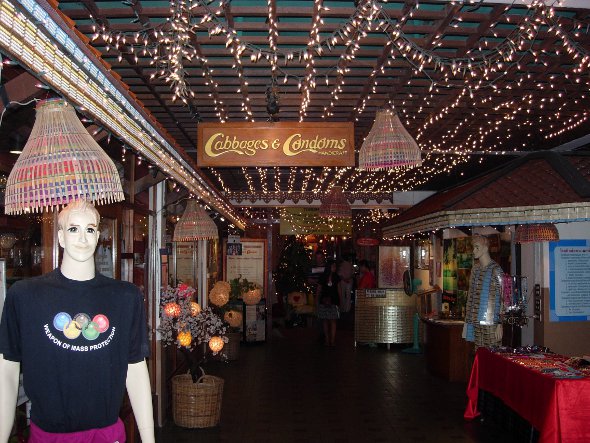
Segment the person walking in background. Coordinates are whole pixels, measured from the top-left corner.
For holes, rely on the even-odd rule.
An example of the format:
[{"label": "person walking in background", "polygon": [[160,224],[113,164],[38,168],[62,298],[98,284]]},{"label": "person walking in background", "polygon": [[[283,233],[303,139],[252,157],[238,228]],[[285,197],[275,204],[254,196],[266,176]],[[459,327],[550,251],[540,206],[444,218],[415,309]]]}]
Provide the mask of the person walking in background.
[{"label": "person walking in background", "polygon": [[339,308],[341,296],[340,292],[339,277],[337,273],[337,268],[336,263],[332,260],[328,260],[326,264],[324,272],[320,278],[317,291],[317,296],[319,301],[318,310],[318,318],[322,321],[326,346],[335,346],[337,322],[340,316],[339,312]]},{"label": "person walking in background", "polygon": [[340,279],[340,291],[341,297],[339,306],[341,314],[344,314],[349,312],[351,308],[351,296],[353,284],[353,267],[348,255],[344,255],[343,259],[338,268],[338,275]]},{"label": "person walking in background", "polygon": [[360,274],[357,289],[371,289],[376,288],[376,280],[374,275],[370,268],[367,260],[361,260],[359,263],[359,268]]}]

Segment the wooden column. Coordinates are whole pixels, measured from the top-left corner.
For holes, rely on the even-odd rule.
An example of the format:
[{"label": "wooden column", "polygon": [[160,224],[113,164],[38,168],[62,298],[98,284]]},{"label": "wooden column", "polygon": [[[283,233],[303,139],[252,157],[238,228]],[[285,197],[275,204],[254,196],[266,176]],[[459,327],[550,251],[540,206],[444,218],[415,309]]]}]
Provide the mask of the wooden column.
[{"label": "wooden column", "polygon": [[42,217],[42,239],[43,255],[41,263],[42,274],[45,274],[57,268],[59,264],[59,251],[60,249],[57,236],[57,218],[58,210],[52,211],[44,211]]}]

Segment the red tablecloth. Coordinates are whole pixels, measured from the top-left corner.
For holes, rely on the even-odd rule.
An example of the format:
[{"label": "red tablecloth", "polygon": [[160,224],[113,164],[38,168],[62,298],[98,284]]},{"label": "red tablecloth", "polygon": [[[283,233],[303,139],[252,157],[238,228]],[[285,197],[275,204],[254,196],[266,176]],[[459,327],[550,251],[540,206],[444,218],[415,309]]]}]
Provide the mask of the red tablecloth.
[{"label": "red tablecloth", "polygon": [[478,390],[482,389],[496,396],[540,431],[539,443],[590,443],[590,378],[572,379],[558,379],[534,369],[519,364],[499,354],[493,353],[487,349],[481,347],[476,354],[467,390],[468,402],[464,417],[469,420],[479,416],[477,408]]}]

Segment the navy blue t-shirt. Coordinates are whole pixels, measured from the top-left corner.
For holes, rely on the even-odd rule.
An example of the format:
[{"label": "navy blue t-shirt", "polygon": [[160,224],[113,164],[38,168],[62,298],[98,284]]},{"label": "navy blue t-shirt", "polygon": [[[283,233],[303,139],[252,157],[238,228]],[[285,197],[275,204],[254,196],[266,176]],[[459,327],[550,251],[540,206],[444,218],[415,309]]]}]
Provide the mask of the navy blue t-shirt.
[{"label": "navy blue t-shirt", "polygon": [[0,351],[5,359],[21,363],[25,391],[31,402],[31,420],[46,432],[67,433],[109,426],[116,422],[124,395],[128,364],[141,362],[149,353],[143,296],[137,287],[130,283],[111,279],[98,273],[91,281],[77,281],[68,279],[57,269],[45,275],[17,282],[8,291],[0,325]]}]

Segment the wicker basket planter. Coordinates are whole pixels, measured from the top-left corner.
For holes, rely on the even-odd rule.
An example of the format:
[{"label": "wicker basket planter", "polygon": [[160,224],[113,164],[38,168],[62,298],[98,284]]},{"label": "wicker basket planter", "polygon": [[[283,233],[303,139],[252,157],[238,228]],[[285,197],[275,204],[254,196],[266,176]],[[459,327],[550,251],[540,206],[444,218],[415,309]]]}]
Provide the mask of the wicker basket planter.
[{"label": "wicker basket planter", "polygon": [[238,360],[239,356],[240,345],[242,334],[241,332],[232,332],[226,334],[228,338],[228,342],[224,348],[224,352],[228,360]]},{"label": "wicker basket planter", "polygon": [[201,428],[212,427],[218,425],[220,419],[223,393],[224,380],[218,377],[209,375],[204,375],[198,379],[196,383],[193,383],[191,375],[186,374],[173,377],[172,382],[172,396],[173,418],[176,425],[187,428]]}]

